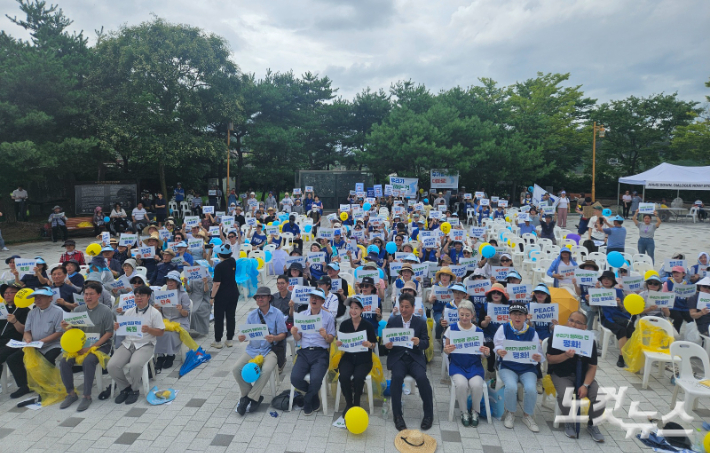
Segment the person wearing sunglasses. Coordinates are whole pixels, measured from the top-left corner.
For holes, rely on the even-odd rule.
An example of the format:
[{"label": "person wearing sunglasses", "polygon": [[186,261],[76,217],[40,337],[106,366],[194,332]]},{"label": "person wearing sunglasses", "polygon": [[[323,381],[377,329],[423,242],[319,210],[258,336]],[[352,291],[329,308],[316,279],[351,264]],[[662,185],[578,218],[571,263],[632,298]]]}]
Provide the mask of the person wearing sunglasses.
[{"label": "person wearing sunglasses", "polygon": [[691,317],[695,320],[697,326],[700,333],[704,335],[708,335],[708,328],[710,325],[710,308],[705,304],[700,304],[698,301],[701,293],[710,294],[710,277],[707,276],[697,282],[696,285],[698,289],[698,293],[697,293],[688,299],[688,306],[691,307],[690,312]]},{"label": "person wearing sunglasses", "polygon": [[[661,292],[662,288],[662,281],[658,276],[653,275],[645,280],[642,291],[640,294],[646,302],[646,307],[642,313],[642,316],[649,316],[670,317],[670,310],[666,307],[660,307],[657,305],[649,302],[649,293],[654,292]],[[692,316],[692,308],[691,310],[691,318]]]}]

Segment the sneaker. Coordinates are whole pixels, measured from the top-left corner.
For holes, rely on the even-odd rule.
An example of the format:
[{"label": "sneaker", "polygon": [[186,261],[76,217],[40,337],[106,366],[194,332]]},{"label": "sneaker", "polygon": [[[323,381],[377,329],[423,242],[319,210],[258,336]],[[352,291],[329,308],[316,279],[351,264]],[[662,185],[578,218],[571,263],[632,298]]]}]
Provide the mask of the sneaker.
[{"label": "sneaker", "polygon": [[247,410],[247,412],[252,413],[257,411],[261,403],[263,402],[264,398],[263,396],[260,396],[258,401],[251,400],[250,398],[249,403]]},{"label": "sneaker", "polygon": [[623,358],[623,356],[620,356],[617,361],[616,365],[620,368],[625,368],[625,362]]},{"label": "sneaker", "polygon": [[314,412],[311,404],[307,401],[305,401],[303,407],[303,409],[304,415],[308,416],[313,415]]},{"label": "sneaker", "polygon": [[466,412],[462,412],[461,417],[461,421],[463,426],[465,427],[469,427],[471,422],[471,415]]},{"label": "sneaker", "polygon": [[479,423],[479,415],[477,412],[473,411],[470,414],[471,418],[471,422],[470,426],[473,427],[477,427]]},{"label": "sneaker", "polygon": [[121,404],[125,402],[129,395],[132,391],[131,387],[127,387],[119,393],[117,397],[115,399],[115,403],[117,404]]},{"label": "sneaker", "polygon": [[543,394],[543,389],[542,380],[540,379],[538,379],[536,385],[537,393],[539,394]]},{"label": "sneaker", "polygon": [[247,411],[247,410],[249,403],[249,399],[247,396],[243,396],[245,397],[240,398],[239,402],[235,410],[239,415],[244,416]]},{"label": "sneaker", "polygon": [[218,349],[222,349],[223,347],[222,343],[220,342],[214,342],[209,345],[213,348]]},{"label": "sneaker", "polygon": [[69,407],[80,398],[75,394],[70,394],[65,397],[64,401],[60,404],[60,409],[65,409]]},{"label": "sneaker", "polygon": [[90,398],[82,398],[82,399],[77,409],[78,412],[82,412],[88,409],[92,403],[92,399]]},{"label": "sneaker", "polygon": [[603,435],[600,431],[598,427],[599,426],[592,425],[587,427],[587,430],[590,435],[595,442],[604,442],[605,440],[604,436]]},{"label": "sneaker", "polygon": [[109,398],[111,394],[111,385],[108,386],[108,387],[101,392],[100,392],[98,396],[99,400],[105,400]]},{"label": "sneaker", "polygon": [[8,251],[10,250],[6,247],[4,247],[3,246],[2,251]]},{"label": "sneaker", "polygon": [[138,401],[139,395],[139,391],[133,391],[128,394],[128,395],[125,401],[126,406],[127,405],[133,404]]},{"label": "sneaker", "polygon": [[231,348],[232,346],[233,348],[233,341],[231,340],[226,340],[225,344],[226,346]]},{"label": "sneaker", "polygon": [[509,429],[512,429],[514,425],[514,415],[512,412],[506,411],[503,421],[504,422],[504,426]]},{"label": "sneaker", "polygon": [[565,423],[564,430],[567,437],[575,439],[577,438],[576,426],[572,423]]},{"label": "sneaker", "polygon": [[539,428],[538,426],[531,415],[525,414],[522,419],[524,423],[530,430],[531,431],[535,433],[539,432]]},{"label": "sneaker", "polygon": [[165,359],[162,368],[166,369],[172,367],[175,359],[175,355],[169,355],[165,357]]}]

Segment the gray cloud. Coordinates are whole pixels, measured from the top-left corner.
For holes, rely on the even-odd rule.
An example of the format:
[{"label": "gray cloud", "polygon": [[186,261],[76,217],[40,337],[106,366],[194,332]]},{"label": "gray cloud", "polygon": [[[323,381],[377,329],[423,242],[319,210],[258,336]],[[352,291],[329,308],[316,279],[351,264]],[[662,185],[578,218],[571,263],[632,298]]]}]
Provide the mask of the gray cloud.
[{"label": "gray cloud", "polygon": [[[504,85],[534,77],[537,72],[571,72],[570,84],[582,84],[586,95],[604,101],[633,95],[646,96],[656,93],[678,91],[681,98],[703,101],[710,92],[704,85],[710,76],[708,19],[710,15],[710,3],[703,0],[598,0],[594,2],[583,0],[451,0],[443,3],[420,0],[366,0],[348,3],[336,0],[233,2],[174,0],[160,3],[135,0],[116,2],[90,2],[83,0],[67,0],[59,3],[66,15],[75,20],[74,27],[93,37],[93,29],[115,30],[123,24],[133,25],[151,19],[151,12],[172,22],[189,24],[222,36],[229,41],[235,62],[245,71],[262,76],[267,68],[278,71],[293,69],[296,74],[312,71],[330,77],[342,96],[349,98],[366,87],[383,88],[402,78],[425,84],[434,92],[457,85],[466,86],[477,84],[478,77],[489,77]],[[11,35],[26,38],[19,29],[3,17],[0,26]],[[0,8],[11,15],[20,14],[14,0],[0,0]]]}]

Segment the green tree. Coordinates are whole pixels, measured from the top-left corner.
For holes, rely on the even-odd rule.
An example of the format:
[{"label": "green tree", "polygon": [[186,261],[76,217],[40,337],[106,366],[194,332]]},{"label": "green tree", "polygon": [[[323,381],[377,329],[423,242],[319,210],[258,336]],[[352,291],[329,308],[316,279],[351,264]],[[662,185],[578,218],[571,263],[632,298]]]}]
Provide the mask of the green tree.
[{"label": "green tree", "polygon": [[[93,113],[96,119],[95,126],[105,147],[120,155],[126,169],[137,169],[146,175],[158,174],[161,190],[167,195],[167,173],[173,177],[201,163],[205,177],[211,162],[226,158],[224,134],[229,116],[234,116],[239,100],[232,86],[240,83],[238,66],[229,59],[229,48],[223,38],[186,25],[171,24],[159,18],[135,26],[123,26],[117,31],[101,37],[96,47],[97,60],[89,81],[94,93]],[[219,124],[224,128],[220,131],[216,130]]]}]

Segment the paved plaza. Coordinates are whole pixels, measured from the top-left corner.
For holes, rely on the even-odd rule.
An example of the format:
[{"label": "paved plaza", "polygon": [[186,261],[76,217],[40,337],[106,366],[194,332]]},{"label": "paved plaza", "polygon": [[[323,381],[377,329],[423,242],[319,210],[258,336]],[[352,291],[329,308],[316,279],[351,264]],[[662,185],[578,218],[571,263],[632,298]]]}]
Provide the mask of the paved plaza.
[{"label": "paved plaza", "polygon": [[[212,338],[202,338],[197,342],[212,355],[212,359],[178,380],[179,362],[150,382],[162,389],[172,387],[180,392],[170,405],[152,406],[145,401],[145,394],[134,406],[116,405],[113,400],[99,401],[94,390],[94,402],[88,411],[78,413],[75,406],[60,411],[59,404],[35,410],[16,407],[17,400],[10,400],[7,389],[0,394],[0,451],[18,453],[27,451],[42,452],[140,451],[148,453],[194,451],[275,453],[284,452],[396,452],[394,441],[396,431],[391,415],[383,422],[379,403],[365,433],[357,436],[331,425],[340,413],[333,414],[334,395],[328,396],[329,415],[306,416],[300,411],[287,412],[279,411],[276,419],[269,414],[273,409],[267,404],[272,396],[269,385],[264,389],[265,399],[258,412],[240,416],[234,410],[241,395],[230,370],[245,348],[240,344],[220,350],[209,349]],[[427,432],[437,440],[439,452],[568,452],[577,450],[631,453],[649,449],[617,427],[606,424],[600,428],[607,441],[597,445],[583,429],[579,440],[568,439],[561,428],[552,428],[553,410],[542,406],[539,395],[535,416],[541,432],[533,435],[521,421],[522,409],[518,409],[515,429],[506,429],[499,419],[490,424],[483,420],[477,428],[464,428],[456,416],[452,422],[448,421],[450,388],[441,377],[441,350],[437,343],[433,362],[429,364],[428,373],[434,389],[435,411],[434,426]],[[668,412],[673,388],[668,370],[660,380],[654,371],[647,390],[641,390],[641,378],[616,367],[618,348],[612,346],[606,360],[600,363],[597,378],[600,386],[628,387],[626,402],[616,416],[630,422],[626,416],[632,400],[640,402],[639,411],[659,411],[657,419]],[[656,235],[656,269],[660,268],[662,259],[678,252],[686,253],[690,265],[696,262],[697,252],[710,250],[710,223],[675,222],[662,224]],[[33,243],[10,247],[12,251],[0,253],[0,274],[8,269],[3,261],[10,253],[33,257],[40,255],[49,263],[57,262],[63,248],[51,243]],[[422,413],[419,395],[406,395],[404,415],[409,428],[419,428]],[[253,298],[240,302],[237,311],[237,325],[245,323],[247,312],[255,308]],[[693,427],[701,427],[702,418],[710,420],[710,405],[705,402],[696,412]],[[638,234],[632,222],[625,222],[628,230],[627,247],[635,247]],[[281,376],[278,392],[289,389],[290,362]],[[76,246],[83,251],[91,240],[79,239]],[[267,283],[275,292],[275,278],[270,276]],[[572,216],[567,223],[572,229],[578,218]],[[530,282],[530,275],[526,275],[524,282]]]}]

